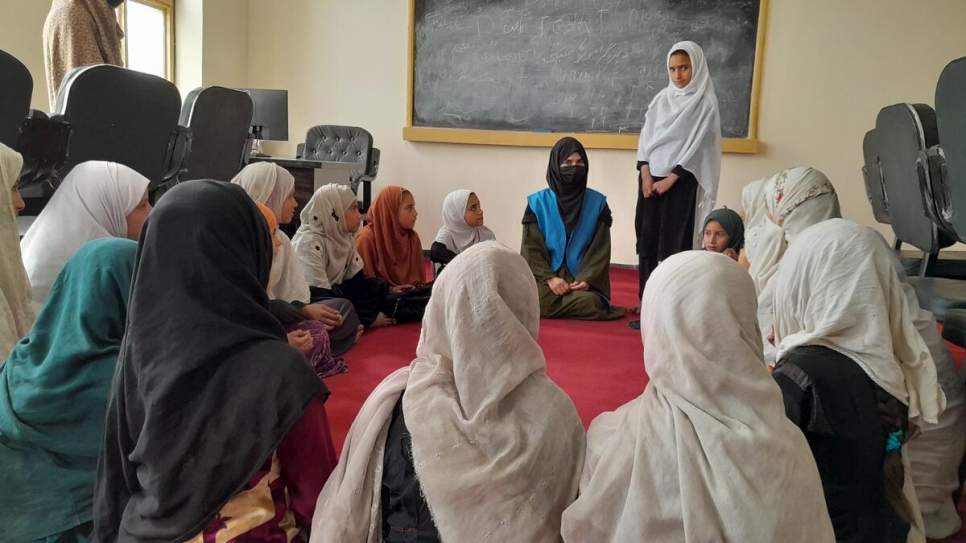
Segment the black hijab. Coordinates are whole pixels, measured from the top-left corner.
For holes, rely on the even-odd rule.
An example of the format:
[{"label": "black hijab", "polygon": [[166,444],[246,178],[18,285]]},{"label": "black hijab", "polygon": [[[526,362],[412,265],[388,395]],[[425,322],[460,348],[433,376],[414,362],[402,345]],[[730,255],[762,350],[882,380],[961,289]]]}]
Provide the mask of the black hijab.
[{"label": "black hijab", "polygon": [[[546,178],[549,186],[556,196],[558,207],[568,235],[577,226],[581,213],[587,184],[589,168],[589,161],[584,147],[576,138],[566,137],[556,143],[551,151]],[[562,163],[574,152],[579,153],[585,163],[585,167],[560,167]]]},{"label": "black hijab", "polygon": [[707,217],[704,225],[706,228],[709,221],[717,221],[729,235],[729,242],[726,249],[731,249],[739,253],[742,248],[744,241],[744,223],[739,214],[731,209],[726,208],[723,208],[712,211]]},{"label": "black hijab", "polygon": [[286,433],[300,418],[310,401],[324,394],[324,387],[300,354],[286,343],[284,330],[269,310],[266,291],[272,259],[272,242],[263,217],[245,191],[236,185],[206,179],[177,185],[163,197],[146,222],[141,237],[131,293],[127,325],[107,416],[104,449],[99,460],[94,509],[96,537],[103,543],[118,541],[182,541],[199,534],[221,508],[262,468]]}]

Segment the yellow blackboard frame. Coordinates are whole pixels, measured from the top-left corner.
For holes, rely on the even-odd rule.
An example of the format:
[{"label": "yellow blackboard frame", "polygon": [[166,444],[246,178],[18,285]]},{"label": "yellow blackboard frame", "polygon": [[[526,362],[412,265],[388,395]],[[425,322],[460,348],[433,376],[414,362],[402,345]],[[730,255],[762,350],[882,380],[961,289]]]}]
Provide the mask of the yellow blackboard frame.
[{"label": "yellow blackboard frame", "polygon": [[[408,57],[407,108],[406,125],[403,129],[403,137],[405,141],[531,147],[552,147],[562,136],[576,136],[587,148],[604,149],[637,149],[639,136],[635,134],[595,133],[541,133],[537,132],[439,128],[413,126],[414,93],[415,29],[416,0],[410,0]],[[753,74],[748,138],[724,138],[722,144],[723,153],[758,153],[758,124],[760,93],[769,0],[761,0],[760,7]]]}]

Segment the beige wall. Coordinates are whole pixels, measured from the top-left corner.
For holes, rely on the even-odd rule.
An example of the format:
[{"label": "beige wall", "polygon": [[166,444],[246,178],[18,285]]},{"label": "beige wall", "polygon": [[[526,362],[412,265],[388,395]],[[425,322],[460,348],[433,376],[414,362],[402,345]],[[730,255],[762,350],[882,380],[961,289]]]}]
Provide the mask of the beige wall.
[{"label": "beige wall", "polygon": [[246,87],[248,79],[248,8],[246,2],[235,0],[176,0],[175,7],[176,18],[175,27],[176,52],[175,81],[183,97],[196,87],[215,85],[230,87]]},{"label": "beige wall", "polygon": [[[176,82],[183,95],[200,85],[246,86],[248,78],[248,7],[245,0],[175,0],[176,15]],[[42,29],[51,4],[51,0],[2,0],[3,15],[0,19],[0,48],[16,57],[28,67],[34,79],[32,107],[48,111],[42,41]]]},{"label": "beige wall", "polygon": [[[248,0],[247,8],[242,0],[205,0],[202,11],[195,8],[178,12],[178,26],[187,25],[191,39],[179,36],[178,74],[189,73],[193,81],[178,82],[183,92],[200,84],[278,88],[290,90],[290,142],[269,148],[290,155],[308,127],[317,124],[351,124],[369,128],[383,154],[378,186],[395,182],[414,190],[422,213],[417,228],[428,246],[440,224],[439,207],[447,191],[467,187],[480,193],[490,227],[511,247],[519,244],[519,222],[526,194],[544,186],[547,149],[409,143],[402,140],[405,111],[409,3],[403,0]],[[901,101],[933,102],[934,85],[945,63],[966,54],[966,33],[959,27],[966,18],[966,1],[932,0],[927,6],[913,0],[771,0],[760,114],[761,154],[724,156],[719,204],[738,206],[741,185],[792,165],[812,165],[826,172],[839,190],[845,216],[873,225],[861,178],[861,139],[882,106]],[[591,185],[608,195],[614,214],[614,262],[634,263],[633,207],[635,199],[633,151],[591,150]],[[41,31],[49,2],[42,0],[4,0],[5,17],[0,18],[0,47],[24,61],[35,77],[34,106],[46,110]]]},{"label": "beige wall", "polygon": [[43,58],[42,32],[47,13],[51,4],[50,0],[2,0],[3,15],[0,19],[0,49],[11,54],[25,64],[33,77],[34,85],[31,107],[44,111],[49,110]]},{"label": "beige wall", "polygon": [[248,10],[245,0],[204,0],[203,79],[204,86],[217,85],[227,87],[245,87],[248,81]]},{"label": "beige wall", "polygon": [[[966,16],[966,1],[934,0],[926,4],[912,0],[771,0],[760,114],[760,135],[763,151],[755,156],[725,155],[718,203],[739,206],[741,185],[788,166],[811,165],[826,172],[839,190],[845,216],[870,225],[874,224],[860,175],[862,135],[873,126],[879,108],[899,101],[933,102],[934,86],[945,63],[966,54],[966,33],[961,28]],[[383,156],[378,185],[397,183],[414,190],[421,214],[417,228],[426,246],[430,243],[440,223],[439,206],[448,190],[467,187],[480,193],[489,226],[511,246],[518,246],[525,195],[544,186],[547,150],[415,143],[402,141],[406,105],[408,4],[405,0],[355,0],[348,2],[309,0],[249,0],[249,29],[260,37],[249,44],[249,84],[290,89],[291,142],[273,148],[291,155],[306,128],[315,124],[353,124],[370,129]],[[607,194],[615,217],[613,233],[615,262],[635,263],[633,225],[635,195],[633,151],[590,151],[591,185]]]}]

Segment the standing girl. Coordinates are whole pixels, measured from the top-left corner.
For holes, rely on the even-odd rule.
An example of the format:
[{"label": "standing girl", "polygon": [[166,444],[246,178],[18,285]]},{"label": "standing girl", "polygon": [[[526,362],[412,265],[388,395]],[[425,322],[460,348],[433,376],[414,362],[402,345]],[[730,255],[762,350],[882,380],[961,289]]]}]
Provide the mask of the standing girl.
[{"label": "standing girl", "polygon": [[636,213],[637,251],[639,258],[639,298],[651,273],[660,261],[678,252],[701,247],[704,220],[714,207],[719,180],[721,153],[721,134],[718,104],[708,66],[702,49],[693,41],[675,43],[667,57],[670,84],[659,92],[649,105],[639,142],[637,162],[639,191]]}]

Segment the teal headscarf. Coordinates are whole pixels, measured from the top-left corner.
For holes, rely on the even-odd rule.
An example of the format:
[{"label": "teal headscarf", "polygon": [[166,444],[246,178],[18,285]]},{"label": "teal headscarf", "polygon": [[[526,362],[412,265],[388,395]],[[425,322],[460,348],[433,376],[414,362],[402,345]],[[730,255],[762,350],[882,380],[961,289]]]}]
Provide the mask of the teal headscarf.
[{"label": "teal headscarf", "polygon": [[30,541],[60,534],[92,520],[92,506],[97,459],[103,444],[105,414],[125,327],[128,300],[138,244],[126,239],[107,238],[91,241],[75,253],[58,276],[29,334],[18,343],[0,370],[0,541]]}]

